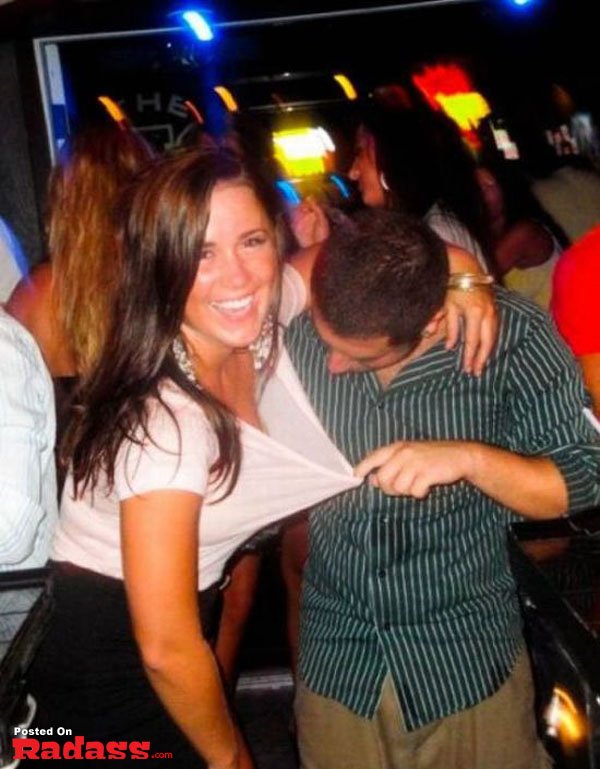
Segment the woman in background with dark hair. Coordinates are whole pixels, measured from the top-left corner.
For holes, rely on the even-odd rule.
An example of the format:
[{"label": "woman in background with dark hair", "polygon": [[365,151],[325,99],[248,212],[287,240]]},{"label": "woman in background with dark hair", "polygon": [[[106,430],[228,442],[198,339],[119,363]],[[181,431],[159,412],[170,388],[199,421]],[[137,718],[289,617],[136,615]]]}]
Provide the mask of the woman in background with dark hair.
[{"label": "woman in background with dark hair", "polygon": [[489,159],[484,156],[477,171],[477,176],[487,208],[495,272],[506,287],[532,300],[547,310],[551,301],[553,271],[568,239],[552,219],[539,205],[531,192],[529,182],[517,162]]},{"label": "woman in background with dark hair", "polygon": [[355,141],[355,154],[349,173],[350,177],[357,182],[363,202],[366,206],[394,208],[425,220],[443,240],[464,249],[477,256],[482,268],[486,267],[485,252],[489,241],[485,209],[476,178],[476,164],[463,142],[457,127],[445,116],[406,94],[409,101],[404,105],[390,105],[377,98],[361,112]]}]

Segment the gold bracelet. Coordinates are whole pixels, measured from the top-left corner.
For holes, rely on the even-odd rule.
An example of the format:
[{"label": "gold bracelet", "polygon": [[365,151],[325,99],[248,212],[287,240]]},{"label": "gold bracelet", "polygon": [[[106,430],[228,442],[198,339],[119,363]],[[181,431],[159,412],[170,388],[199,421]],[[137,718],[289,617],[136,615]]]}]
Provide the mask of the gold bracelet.
[{"label": "gold bracelet", "polygon": [[460,272],[458,273],[451,273],[447,285],[449,289],[465,291],[472,291],[477,289],[491,286],[494,282],[493,276],[488,274]]}]

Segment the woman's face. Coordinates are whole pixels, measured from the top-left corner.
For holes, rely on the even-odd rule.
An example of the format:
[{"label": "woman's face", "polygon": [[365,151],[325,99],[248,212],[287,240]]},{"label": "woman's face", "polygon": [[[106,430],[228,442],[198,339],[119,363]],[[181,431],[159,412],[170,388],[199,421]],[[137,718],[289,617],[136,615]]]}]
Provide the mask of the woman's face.
[{"label": "woman's face", "polygon": [[386,194],[381,182],[381,176],[376,163],[375,141],[372,135],[362,127],[358,128],[356,139],[354,157],[349,173],[350,178],[357,183],[364,204],[370,207],[376,207],[380,208],[386,206]]},{"label": "woman's face", "polygon": [[492,220],[498,219],[504,215],[504,203],[502,191],[494,175],[487,169],[481,167],[476,170],[476,177],[486,205],[489,215]]},{"label": "woman's face", "polygon": [[186,304],[182,331],[194,350],[208,361],[216,361],[234,350],[246,348],[258,337],[264,320],[270,308],[279,276],[277,252],[273,226],[251,187],[241,184],[223,184],[216,185],[211,197],[209,221],[196,278]]}]

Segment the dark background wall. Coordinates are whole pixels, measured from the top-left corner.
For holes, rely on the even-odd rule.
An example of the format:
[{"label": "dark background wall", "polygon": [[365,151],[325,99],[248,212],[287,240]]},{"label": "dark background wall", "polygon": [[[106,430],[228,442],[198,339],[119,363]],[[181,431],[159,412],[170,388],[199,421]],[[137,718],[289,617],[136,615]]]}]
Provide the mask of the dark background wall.
[{"label": "dark background wall", "polygon": [[35,263],[42,258],[42,242],[40,208],[43,196],[42,189],[49,167],[48,155],[45,149],[45,129],[40,111],[39,100],[33,79],[33,55],[21,50],[21,44],[17,42],[0,42],[0,214],[10,225],[19,239],[30,262]]}]

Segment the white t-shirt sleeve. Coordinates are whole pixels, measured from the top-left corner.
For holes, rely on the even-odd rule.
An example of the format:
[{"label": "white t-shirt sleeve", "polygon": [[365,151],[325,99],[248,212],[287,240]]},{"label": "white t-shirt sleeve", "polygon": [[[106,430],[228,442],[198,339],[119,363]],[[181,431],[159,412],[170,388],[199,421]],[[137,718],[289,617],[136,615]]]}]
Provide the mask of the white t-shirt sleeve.
[{"label": "white t-shirt sleeve", "polygon": [[483,252],[480,245],[471,235],[466,227],[454,216],[441,210],[438,205],[434,205],[425,216],[425,220],[429,227],[441,238],[448,244],[457,246],[467,251],[471,254],[475,256],[484,272],[489,272]]},{"label": "white t-shirt sleeve", "polygon": [[35,342],[26,330],[0,308],[0,572],[7,569],[40,567],[47,559],[50,540],[57,516],[53,451],[55,434],[54,409],[51,380]]},{"label": "white t-shirt sleeve", "polygon": [[288,264],[283,267],[282,279],[281,300],[279,315],[279,322],[286,327],[292,320],[303,312],[307,304],[307,294],[305,285],[303,279],[295,268]]},{"label": "white t-shirt sleeve", "polygon": [[20,245],[6,223],[0,217],[0,303],[7,301],[17,283],[26,272],[26,261]]},{"label": "white t-shirt sleeve", "polygon": [[127,442],[120,450],[115,469],[115,491],[119,500],[158,490],[177,490],[188,491],[205,496],[209,482],[210,468],[218,454],[217,439],[201,408],[187,397],[178,394],[175,398],[166,398],[173,415],[157,400],[152,404],[148,425],[149,437],[143,437],[140,443]]}]

